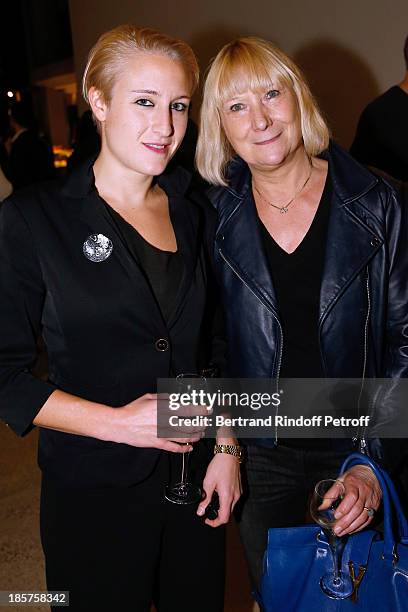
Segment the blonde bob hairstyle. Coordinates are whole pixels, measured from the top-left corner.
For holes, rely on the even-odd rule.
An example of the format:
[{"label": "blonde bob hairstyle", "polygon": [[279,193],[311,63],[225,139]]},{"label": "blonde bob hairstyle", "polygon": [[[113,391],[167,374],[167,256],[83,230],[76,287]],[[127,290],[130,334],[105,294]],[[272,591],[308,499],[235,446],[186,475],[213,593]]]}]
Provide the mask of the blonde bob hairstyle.
[{"label": "blonde bob hairstyle", "polygon": [[208,72],[204,88],[200,120],[200,130],[196,155],[196,165],[203,178],[211,184],[227,186],[225,174],[226,167],[235,154],[223,130],[220,111],[224,102],[248,90],[261,92],[277,86],[289,87],[295,94],[300,112],[302,136],[306,152],[311,156],[317,155],[327,148],[329,141],[329,131],[316,102],[301,71],[285,53],[272,43],[256,37],[244,37],[231,42],[223,47],[213,61]]},{"label": "blonde bob hairstyle", "polygon": [[118,74],[129,59],[133,57],[135,53],[146,53],[154,55],[164,55],[182,64],[190,80],[192,94],[196,88],[199,80],[199,69],[196,57],[190,46],[182,40],[176,39],[149,28],[140,28],[130,24],[123,24],[101,35],[97,42],[90,50],[82,81],[82,91],[84,99],[89,105],[88,92],[94,86],[102,95],[104,102],[109,103],[111,99],[114,85]]}]

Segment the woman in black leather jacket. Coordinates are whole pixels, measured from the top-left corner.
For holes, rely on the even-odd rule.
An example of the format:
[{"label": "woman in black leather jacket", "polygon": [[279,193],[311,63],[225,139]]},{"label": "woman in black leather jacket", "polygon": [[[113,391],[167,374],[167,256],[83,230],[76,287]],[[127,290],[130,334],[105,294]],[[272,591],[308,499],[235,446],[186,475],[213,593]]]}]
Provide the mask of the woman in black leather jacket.
[{"label": "woman in black leather jacket", "polygon": [[[243,38],[226,45],[215,59],[206,79],[196,163],[203,177],[215,186],[209,191],[219,218],[215,249],[216,266],[222,287],[228,337],[228,376],[246,378],[393,378],[406,376],[408,369],[407,344],[408,302],[407,225],[395,193],[390,186],[355,162],[347,153],[329,141],[329,131],[303,77],[296,65],[277,46],[257,38]],[[269,437],[248,442],[246,468],[247,489],[240,522],[241,533],[254,584],[258,584],[268,528],[293,526],[304,523],[308,496],[317,480],[336,477],[343,459],[354,449],[350,441],[319,439],[276,439],[273,429]],[[336,534],[354,533],[368,525],[382,498],[377,481],[370,470],[358,465],[341,477],[347,493],[337,511]],[[360,439],[361,450],[394,465],[399,455],[394,443]],[[387,406],[390,417],[400,406]]]}]

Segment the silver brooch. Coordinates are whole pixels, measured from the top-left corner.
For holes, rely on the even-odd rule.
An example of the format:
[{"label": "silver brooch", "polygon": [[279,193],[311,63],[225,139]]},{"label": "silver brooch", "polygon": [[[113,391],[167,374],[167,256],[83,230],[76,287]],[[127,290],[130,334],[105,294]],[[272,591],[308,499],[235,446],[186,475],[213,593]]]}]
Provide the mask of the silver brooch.
[{"label": "silver brooch", "polygon": [[106,260],[111,254],[113,249],[113,245],[111,240],[102,234],[93,234],[88,237],[85,241],[83,245],[83,252],[86,257],[93,262],[101,262]]}]

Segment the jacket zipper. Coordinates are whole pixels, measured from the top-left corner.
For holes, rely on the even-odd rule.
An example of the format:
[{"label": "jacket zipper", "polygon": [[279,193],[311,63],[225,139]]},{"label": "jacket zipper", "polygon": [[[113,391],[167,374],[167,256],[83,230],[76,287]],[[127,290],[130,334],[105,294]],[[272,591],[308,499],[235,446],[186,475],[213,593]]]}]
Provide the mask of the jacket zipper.
[{"label": "jacket zipper", "polygon": [[[283,350],[283,332],[281,324],[278,318],[264,300],[262,300],[258,294],[254,292],[252,288],[248,284],[242,277],[234,266],[230,262],[223,253],[220,247],[218,250],[219,254],[224,261],[241,281],[262,304],[269,310],[276,321],[278,325],[280,332],[280,344],[279,351],[277,372],[276,379],[276,389],[279,393],[279,381]],[[275,445],[277,445],[278,439],[277,426],[275,423]],[[278,406],[276,409],[275,416],[278,414]]]},{"label": "jacket zipper", "polygon": [[[358,417],[360,417],[360,404],[363,392],[366,371],[368,339],[368,329],[371,310],[370,280],[369,271],[366,267],[366,284],[367,306],[367,312],[364,331],[364,354],[363,365],[362,378],[358,400]],[[359,443],[360,447],[360,452],[367,455],[367,443],[365,437],[365,427],[361,435],[361,429],[359,426],[356,435],[353,439],[354,443]]]}]

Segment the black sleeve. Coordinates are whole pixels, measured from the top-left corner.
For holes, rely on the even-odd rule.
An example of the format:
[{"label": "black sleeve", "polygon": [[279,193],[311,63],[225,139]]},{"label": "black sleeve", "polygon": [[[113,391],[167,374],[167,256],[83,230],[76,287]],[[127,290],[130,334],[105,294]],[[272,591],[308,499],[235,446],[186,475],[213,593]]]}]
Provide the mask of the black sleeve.
[{"label": "black sleeve", "polygon": [[14,201],[10,198],[0,208],[0,416],[19,436],[29,432],[34,418],[56,387],[33,376],[31,372],[37,357],[37,343],[45,294],[45,289],[31,231]]},{"label": "black sleeve", "polygon": [[209,285],[209,298],[212,303],[212,323],[210,332],[211,336],[211,345],[209,363],[209,369],[214,369],[214,375],[218,377],[227,377],[227,367],[226,360],[227,346],[225,330],[225,321],[223,308],[219,296],[219,291],[218,286],[215,282],[211,285]]},{"label": "black sleeve", "polygon": [[363,112],[359,120],[356,131],[355,137],[350,149],[350,154],[363,165],[376,166],[376,155],[378,148],[378,143],[376,140],[377,131],[371,122],[369,110],[366,108]]},{"label": "black sleeve", "polygon": [[[374,404],[375,415],[378,426],[390,431],[399,431],[404,428],[406,421],[405,415],[407,408],[404,394],[405,382],[400,380],[408,378],[408,253],[407,249],[408,239],[408,208],[401,200],[401,191],[397,192],[388,186],[383,194],[386,213],[385,221],[389,268],[388,273],[388,284],[385,356],[383,366],[383,377],[388,382],[378,386],[377,398]],[[401,463],[408,450],[408,442],[406,438],[385,438],[379,439],[373,437],[367,441],[370,455],[386,468],[392,471]]]},{"label": "black sleeve", "polygon": [[193,188],[191,195],[193,200],[201,210],[204,225],[203,230],[203,237],[205,254],[207,265],[207,311],[209,314],[207,317],[208,326],[205,333],[210,335],[211,339],[209,355],[207,359],[204,375],[222,377],[226,377],[226,357],[227,347],[224,318],[224,312],[221,299],[220,288],[216,277],[214,257],[214,253],[215,235],[217,223],[217,214],[205,194],[208,186],[200,177],[194,177]]},{"label": "black sleeve", "polygon": [[217,216],[213,208],[207,218],[207,228],[205,242],[209,273],[208,276],[208,299],[212,306],[212,318],[211,339],[212,337],[210,363],[216,367],[218,377],[227,377],[227,346],[224,309],[222,303],[220,287],[216,276],[214,256],[215,235]]}]

